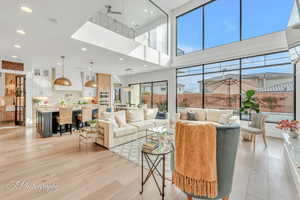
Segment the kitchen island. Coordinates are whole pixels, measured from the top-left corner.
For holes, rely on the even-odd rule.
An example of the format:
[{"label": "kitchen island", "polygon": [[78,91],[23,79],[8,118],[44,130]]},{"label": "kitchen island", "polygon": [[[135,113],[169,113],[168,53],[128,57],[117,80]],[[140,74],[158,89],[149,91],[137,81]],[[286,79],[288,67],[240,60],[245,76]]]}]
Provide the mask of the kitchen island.
[{"label": "kitchen island", "polygon": [[[36,113],[36,129],[39,134],[43,137],[50,137],[58,133],[58,130],[59,126],[56,119],[59,115],[59,108],[57,107],[52,107],[48,106],[50,107],[38,107]],[[81,108],[81,106],[74,106],[73,108],[72,121],[72,127],[78,129],[80,125],[77,119],[77,116],[82,113]],[[90,105],[92,108],[92,118],[94,119],[97,117],[98,113],[98,105]]]}]

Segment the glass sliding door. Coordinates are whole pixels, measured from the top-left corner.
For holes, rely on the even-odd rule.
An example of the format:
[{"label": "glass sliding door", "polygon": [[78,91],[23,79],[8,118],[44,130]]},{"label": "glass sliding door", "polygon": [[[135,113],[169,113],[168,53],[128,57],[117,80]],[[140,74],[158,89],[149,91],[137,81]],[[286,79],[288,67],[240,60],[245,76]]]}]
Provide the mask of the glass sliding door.
[{"label": "glass sliding door", "polygon": [[149,108],[153,107],[152,106],[152,84],[150,83],[142,83],[141,86],[140,97],[141,95],[141,102],[142,104],[146,104],[148,109]]},{"label": "glass sliding door", "polygon": [[160,110],[158,111],[167,112],[168,110],[168,82],[166,81],[158,81],[156,82],[141,83],[135,84],[130,84],[131,89],[130,96],[130,104],[139,105],[139,104],[143,104],[147,105],[147,108],[157,108]]},{"label": "glass sliding door", "polygon": [[179,77],[177,77],[177,111],[180,112],[186,108],[190,107],[197,108],[202,108],[203,106],[203,76],[202,74],[200,75],[194,75]]},{"label": "glass sliding door", "polygon": [[134,85],[130,85],[131,89],[130,94],[130,104],[135,105],[136,105],[136,106],[140,104],[140,84],[132,84]]},{"label": "glass sliding door", "polygon": [[160,112],[166,112],[168,109],[168,101],[167,103],[168,97],[168,86],[166,81],[162,81],[164,82],[154,82],[153,85],[153,106],[154,108],[158,108]]}]

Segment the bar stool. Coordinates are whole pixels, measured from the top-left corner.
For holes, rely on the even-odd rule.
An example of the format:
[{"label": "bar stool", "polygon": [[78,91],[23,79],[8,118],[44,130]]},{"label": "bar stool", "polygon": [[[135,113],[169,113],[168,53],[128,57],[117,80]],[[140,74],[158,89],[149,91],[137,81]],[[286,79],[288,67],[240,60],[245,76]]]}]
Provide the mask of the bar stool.
[{"label": "bar stool", "polygon": [[63,127],[64,125],[65,129],[66,132],[69,126],[70,132],[72,135],[72,115],[73,111],[72,107],[60,107],[59,110],[59,117],[57,117],[57,123],[59,124],[59,128],[60,136],[62,136],[62,125]]},{"label": "bar stool", "polygon": [[79,129],[80,129],[86,126],[86,122],[87,122],[91,120],[92,120],[92,109],[89,107],[82,107],[82,113],[77,116],[78,121],[79,119],[80,125]]}]

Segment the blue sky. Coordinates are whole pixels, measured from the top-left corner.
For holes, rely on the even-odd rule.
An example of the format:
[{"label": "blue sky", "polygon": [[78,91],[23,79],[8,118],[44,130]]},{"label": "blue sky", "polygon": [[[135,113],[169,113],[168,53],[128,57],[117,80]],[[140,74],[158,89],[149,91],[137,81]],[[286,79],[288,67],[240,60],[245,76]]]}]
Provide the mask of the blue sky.
[{"label": "blue sky", "polygon": [[[243,0],[243,12],[242,19],[243,29],[242,31],[243,39],[247,39],[282,30],[286,28],[291,11],[292,10],[293,0]],[[239,4],[240,0],[217,0],[204,6],[205,18],[205,34],[204,32],[205,40],[205,48],[209,48],[237,41],[240,39],[240,17]],[[178,47],[187,53],[199,50],[201,50],[203,42],[202,39],[203,34],[202,27],[202,20],[203,6],[202,8],[197,9],[178,18],[177,22],[178,34]]]},{"label": "blue sky", "polygon": [[[205,48],[209,48],[239,41],[240,37],[240,10],[240,0],[217,0],[206,5],[205,8],[201,7],[178,18],[177,21],[177,27],[178,47],[182,49],[187,53],[195,51],[201,50],[203,43],[202,39],[203,35],[202,17],[203,9],[205,14]],[[293,4],[293,0],[243,0],[243,14],[242,19],[243,29],[242,31],[243,39],[247,39],[283,30],[287,27],[289,16],[290,16]],[[179,78],[180,82],[184,84],[187,90],[194,91],[198,89],[197,81],[201,80],[201,76],[195,77],[190,76],[185,78]],[[254,73],[278,72],[287,73],[292,73],[292,67],[282,67],[278,68],[264,68],[248,71]]]}]

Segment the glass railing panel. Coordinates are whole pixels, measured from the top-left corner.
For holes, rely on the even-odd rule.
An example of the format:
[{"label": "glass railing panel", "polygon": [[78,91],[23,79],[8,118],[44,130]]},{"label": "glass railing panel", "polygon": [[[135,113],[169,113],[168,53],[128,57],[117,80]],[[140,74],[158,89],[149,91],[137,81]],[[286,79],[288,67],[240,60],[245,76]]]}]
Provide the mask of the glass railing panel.
[{"label": "glass railing panel", "polygon": [[109,5],[103,5],[103,7],[90,18],[90,21],[94,23],[121,35],[125,37],[133,40],[143,45],[154,49],[164,54],[168,54],[168,15],[155,4],[148,0],[122,0],[124,1],[116,0],[112,0]]}]

